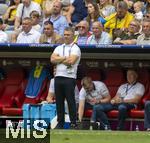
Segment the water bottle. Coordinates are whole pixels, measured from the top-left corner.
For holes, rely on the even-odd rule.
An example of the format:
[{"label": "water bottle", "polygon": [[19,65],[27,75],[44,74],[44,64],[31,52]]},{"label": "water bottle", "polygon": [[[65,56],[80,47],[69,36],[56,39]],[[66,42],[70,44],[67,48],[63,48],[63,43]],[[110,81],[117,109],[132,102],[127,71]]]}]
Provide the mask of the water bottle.
[{"label": "water bottle", "polygon": [[135,130],[138,131],[139,131],[139,126],[137,124]]},{"label": "water bottle", "polygon": [[91,124],[89,129],[92,130],[93,130],[93,126]]},{"label": "water bottle", "polygon": [[105,125],[104,130],[108,130],[108,125]]}]

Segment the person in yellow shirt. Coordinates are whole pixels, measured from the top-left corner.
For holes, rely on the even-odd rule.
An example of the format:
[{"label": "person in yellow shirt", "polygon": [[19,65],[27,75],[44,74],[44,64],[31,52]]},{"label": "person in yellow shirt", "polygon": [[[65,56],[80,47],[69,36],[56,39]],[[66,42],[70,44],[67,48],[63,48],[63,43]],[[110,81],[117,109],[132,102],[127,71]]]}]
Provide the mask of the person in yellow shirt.
[{"label": "person in yellow shirt", "polygon": [[20,4],[21,0],[12,0],[10,3],[10,4],[5,14],[2,16],[5,23],[6,24],[10,25],[14,25],[15,18],[18,5]]},{"label": "person in yellow shirt", "polygon": [[44,0],[31,0],[35,2],[36,2],[41,5],[42,5],[43,1],[46,1]]},{"label": "person in yellow shirt", "polygon": [[115,35],[119,36],[117,35],[121,32],[120,31],[125,29],[128,28],[128,27],[130,23],[133,19],[134,18],[132,14],[128,12],[128,6],[126,2],[122,1],[121,1],[117,3],[116,9],[116,13],[112,14],[108,17],[106,19],[107,22],[105,23],[104,28],[105,28],[107,32],[109,32],[112,37],[113,35],[113,40],[115,37]]}]

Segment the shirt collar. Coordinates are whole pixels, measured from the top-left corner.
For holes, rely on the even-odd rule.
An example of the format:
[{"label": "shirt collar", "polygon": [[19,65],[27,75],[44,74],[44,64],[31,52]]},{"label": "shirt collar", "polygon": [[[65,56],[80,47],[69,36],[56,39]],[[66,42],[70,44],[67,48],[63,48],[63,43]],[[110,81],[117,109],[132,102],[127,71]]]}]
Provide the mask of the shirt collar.
[{"label": "shirt collar", "polygon": [[23,35],[26,36],[33,35],[34,32],[32,28],[28,33],[25,33],[23,30]]},{"label": "shirt collar", "polygon": [[74,42],[70,43],[72,44],[65,44],[64,42],[64,46],[68,47],[72,47],[74,44]]}]

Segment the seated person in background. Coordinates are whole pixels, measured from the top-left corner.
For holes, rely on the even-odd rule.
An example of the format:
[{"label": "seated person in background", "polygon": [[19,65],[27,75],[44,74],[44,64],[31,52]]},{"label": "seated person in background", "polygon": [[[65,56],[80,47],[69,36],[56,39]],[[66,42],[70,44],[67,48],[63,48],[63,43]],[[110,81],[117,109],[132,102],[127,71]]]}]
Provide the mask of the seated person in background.
[{"label": "seated person in background", "polygon": [[135,19],[141,21],[143,19],[143,15],[142,11],[144,4],[143,6],[143,2],[139,1],[138,1],[136,2],[135,2],[133,6],[134,8],[135,14],[134,15]]},{"label": "seated person in background", "polygon": [[66,16],[67,18],[67,14],[68,14],[71,3],[71,1],[69,0],[61,0],[62,4],[62,12],[61,10],[62,15]]},{"label": "seated person in background", "polygon": [[3,30],[3,21],[0,17],[0,43],[6,43],[10,41],[8,41],[8,37],[7,32],[6,34]]},{"label": "seated person in background", "polygon": [[110,16],[106,18],[106,22],[104,26],[104,27],[106,30],[107,31],[108,31],[113,38],[114,40],[116,37],[115,35],[116,31],[120,30],[124,30],[124,29],[128,28],[129,24],[133,19],[134,18],[132,14],[128,12],[128,7],[127,3],[123,1],[119,1],[117,4],[116,9],[116,13],[111,14]]},{"label": "seated person in background", "polygon": [[61,14],[62,7],[62,3],[58,0],[59,1],[54,1],[53,6],[52,13],[48,20],[52,22],[53,22],[54,31],[58,34],[62,36],[63,36],[64,32],[64,30],[67,26],[68,28],[68,23],[66,17]]},{"label": "seated person in background", "polygon": [[80,24],[77,25],[77,32],[76,30],[77,34],[76,36],[75,34],[75,38],[74,42],[80,45],[81,44],[86,44],[87,42],[88,37],[92,34],[89,32],[89,25],[87,21],[82,21],[78,23]]},{"label": "seated person in background", "polygon": [[150,18],[145,18],[142,23],[142,34],[138,37],[136,42],[138,46],[139,45],[150,45]]},{"label": "seated person in background", "polygon": [[101,25],[104,25],[106,21],[99,13],[99,10],[97,4],[92,2],[89,2],[87,5],[88,14],[86,18],[84,19],[89,23],[90,27],[90,29],[91,31],[93,22],[98,21],[101,23],[103,24]]},{"label": "seated person in background", "polygon": [[[109,92],[106,86],[103,82],[99,81],[91,81],[93,80],[89,77],[84,77],[81,82],[82,86],[82,87],[79,93],[79,100],[78,117],[79,121],[81,122],[83,117],[84,111],[88,109],[93,109],[93,107],[97,104],[105,103],[109,102],[111,98],[109,94]],[[93,113],[93,119],[95,115],[95,113]]]},{"label": "seated person in background", "polygon": [[44,20],[49,17],[52,13],[53,6],[53,2],[56,0],[44,0],[42,4],[43,20]]},{"label": "seated person in background", "polygon": [[[32,29],[33,29],[39,32],[41,32],[41,27],[39,23],[40,21],[40,16],[38,11],[33,10],[30,14]],[[20,26],[20,30],[19,28],[18,31],[11,33],[11,41],[10,39],[11,43],[16,43],[18,35],[22,32],[23,28],[22,30],[22,23]]]},{"label": "seated person in background", "polygon": [[[11,28],[8,26],[14,26],[15,19],[17,8],[20,3],[21,0],[11,0],[10,3],[10,4],[5,14],[2,16],[5,23],[6,25],[7,23],[7,26],[5,30],[7,30]],[[13,31],[13,28],[12,29]]]},{"label": "seated person in background", "polygon": [[148,131],[150,131],[150,101],[146,101],[145,106],[144,112],[145,110],[144,119],[144,128]]},{"label": "seated person in background", "polygon": [[112,44],[112,40],[110,36],[107,32],[103,31],[103,27],[101,23],[97,21],[95,22],[94,22],[92,26],[92,30],[93,34],[88,38],[87,43],[88,44],[96,45],[103,44]]},{"label": "seated person in background", "polygon": [[104,129],[107,125],[107,129],[111,129],[108,120],[106,113],[109,111],[114,110],[118,110],[119,113],[118,118],[118,123],[117,130],[123,130],[125,129],[124,124],[125,126],[125,119],[126,119],[128,115],[128,111],[137,107],[137,105],[141,99],[144,94],[145,90],[144,85],[138,82],[137,80],[138,76],[136,71],[133,69],[128,69],[127,72],[127,83],[121,85],[118,90],[114,98],[112,98],[111,103],[106,103],[98,104],[98,105],[94,107],[94,109],[96,112],[96,118],[104,127]]},{"label": "seated person in background", "polygon": [[[54,78],[52,78],[50,82],[48,95],[46,99],[47,102],[50,103],[55,103],[56,102],[55,97],[55,89],[54,82]],[[77,85],[75,88],[75,98],[77,107],[78,107],[79,99],[79,91]],[[68,106],[66,100],[65,101],[65,110],[67,111],[64,111],[68,113]]]},{"label": "seated person in background", "polygon": [[108,1],[110,0],[97,0],[98,5],[99,9],[99,11],[100,15],[104,17],[104,18],[109,16],[114,13],[115,13],[115,7]]},{"label": "seated person in background", "polygon": [[70,5],[69,10],[66,17],[67,17],[67,20],[70,25],[79,23],[80,21],[84,19],[87,15],[87,9],[85,5],[85,2],[89,1],[87,0],[74,0],[74,2]]},{"label": "seated person in background", "polygon": [[32,19],[32,27],[33,29],[38,31],[39,33],[41,29],[40,23],[39,25],[40,19],[40,17],[39,12],[38,12],[34,10],[34,12],[33,10],[30,14],[30,18]]},{"label": "seated person in background", "polygon": [[63,43],[63,41],[62,36],[61,36],[58,34],[54,32],[53,23],[50,21],[45,21],[44,26],[44,32],[41,36],[40,39],[40,43],[44,43],[55,44],[59,44]]},{"label": "seated person in background", "polygon": [[22,22],[22,32],[18,35],[16,43],[39,43],[39,39],[41,35],[40,33],[32,28],[32,22],[31,18],[27,17],[23,19]]},{"label": "seated person in background", "polygon": [[21,26],[22,20],[26,17],[30,17],[30,13],[34,10],[39,12],[39,15],[41,15],[41,8],[39,4],[31,0],[23,0],[21,1],[23,2],[18,5],[16,15],[14,27],[17,32],[20,28],[20,24]]},{"label": "seated person in background", "polygon": [[124,45],[131,44],[136,44],[136,41],[137,37],[141,34],[139,33],[141,26],[140,28],[140,23],[136,20],[134,20],[130,22],[129,26],[126,31],[124,31],[120,34],[118,36],[113,42],[113,44],[126,44]]}]

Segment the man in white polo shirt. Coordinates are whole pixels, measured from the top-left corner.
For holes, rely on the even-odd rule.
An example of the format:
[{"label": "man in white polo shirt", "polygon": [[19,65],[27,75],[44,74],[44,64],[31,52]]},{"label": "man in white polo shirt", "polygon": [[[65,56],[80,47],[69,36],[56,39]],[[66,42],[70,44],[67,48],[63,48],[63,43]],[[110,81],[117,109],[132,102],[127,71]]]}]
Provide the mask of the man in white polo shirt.
[{"label": "man in white polo shirt", "polygon": [[7,32],[6,34],[3,30],[3,21],[1,17],[0,20],[0,43],[5,43],[9,42],[8,39],[8,37]]},{"label": "man in white polo shirt", "polygon": [[[82,88],[79,93],[79,100],[78,117],[80,122],[82,121],[82,117],[83,117],[84,110],[91,109],[92,109],[98,104],[104,103],[108,103],[110,100],[111,99],[108,89],[104,83],[100,81],[92,81],[91,77],[84,77],[82,80],[81,85],[82,83]],[[94,110],[93,111],[91,120],[93,121],[97,120],[95,119],[96,114]]]},{"label": "man in white polo shirt", "polygon": [[74,91],[76,83],[77,69],[78,65],[80,61],[81,53],[80,49],[77,45],[73,43],[74,39],[74,31],[72,28],[68,27],[69,28],[65,28],[64,35],[64,39],[65,43],[55,48],[55,49],[51,56],[51,62],[56,65],[55,85],[56,105],[57,109],[57,113],[58,119],[57,117],[58,123],[57,128],[62,129],[63,129],[64,123],[64,100],[66,99],[68,104],[70,121],[71,121],[71,128],[76,128],[76,107]]},{"label": "man in white polo shirt", "polygon": [[27,17],[23,19],[22,24],[22,32],[18,35],[16,43],[39,43],[39,41],[41,34],[37,31],[32,28],[32,22],[31,18]]},{"label": "man in white polo shirt", "polygon": [[107,129],[110,129],[110,125],[107,117],[106,112],[113,110],[118,110],[119,112],[118,119],[118,123],[117,130],[124,130],[125,119],[126,119],[128,115],[127,112],[132,109],[136,108],[137,105],[144,94],[145,90],[144,85],[138,82],[137,81],[137,76],[138,78],[137,72],[133,69],[128,69],[127,72],[127,83],[124,84],[120,86],[114,98],[112,98],[111,103],[107,103],[99,104],[99,107],[98,105],[96,109],[95,107],[97,118],[103,124],[104,128],[107,126]]},{"label": "man in white polo shirt", "polygon": [[30,13],[35,10],[35,11],[39,12],[39,15],[41,15],[41,8],[39,4],[33,1],[29,0],[22,0],[22,3],[19,4],[17,8],[16,17],[14,27],[15,25],[15,30],[19,30],[18,29],[20,26],[22,22],[23,18],[28,17],[30,17]]}]

